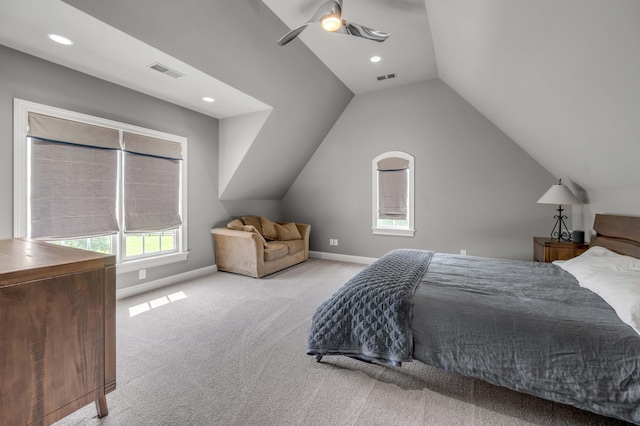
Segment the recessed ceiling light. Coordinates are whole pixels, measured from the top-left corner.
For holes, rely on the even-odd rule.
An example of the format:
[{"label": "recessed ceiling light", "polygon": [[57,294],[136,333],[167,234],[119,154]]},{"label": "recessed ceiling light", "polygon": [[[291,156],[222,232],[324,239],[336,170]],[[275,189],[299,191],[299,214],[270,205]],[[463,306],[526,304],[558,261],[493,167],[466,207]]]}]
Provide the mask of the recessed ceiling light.
[{"label": "recessed ceiling light", "polygon": [[48,34],[48,37],[55,42],[65,45],[73,45],[73,42],[69,39],[63,36],[55,34]]},{"label": "recessed ceiling light", "polygon": [[215,99],[210,97],[203,97],[202,100],[206,102],[209,102],[210,103],[215,101]]},{"label": "recessed ceiling light", "polygon": [[381,59],[381,57],[376,55],[377,56],[372,56],[370,59],[371,62],[376,63],[380,61]]}]

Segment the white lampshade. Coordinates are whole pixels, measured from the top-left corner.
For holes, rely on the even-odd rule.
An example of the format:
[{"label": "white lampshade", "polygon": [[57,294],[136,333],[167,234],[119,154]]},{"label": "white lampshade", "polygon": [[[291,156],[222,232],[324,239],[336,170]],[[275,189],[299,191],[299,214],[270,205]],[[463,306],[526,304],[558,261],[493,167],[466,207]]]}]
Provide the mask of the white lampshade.
[{"label": "white lampshade", "polygon": [[542,204],[569,205],[577,204],[581,204],[580,202],[568,188],[560,182],[560,183],[553,186],[536,202]]}]

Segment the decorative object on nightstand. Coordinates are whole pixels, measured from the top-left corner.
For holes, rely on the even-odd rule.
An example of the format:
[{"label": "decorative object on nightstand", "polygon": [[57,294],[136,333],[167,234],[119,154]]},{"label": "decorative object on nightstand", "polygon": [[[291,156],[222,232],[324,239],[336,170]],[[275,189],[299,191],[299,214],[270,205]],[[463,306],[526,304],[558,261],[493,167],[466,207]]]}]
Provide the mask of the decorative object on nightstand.
[{"label": "decorative object on nightstand", "polygon": [[555,239],[547,237],[534,237],[534,260],[537,262],[552,262],[556,260],[568,260],[580,255],[588,249],[590,245],[570,242],[558,241]]},{"label": "decorative object on nightstand", "polygon": [[571,240],[572,242],[581,244],[584,243],[584,231],[580,230],[573,230],[571,233]]},{"label": "decorative object on nightstand", "polygon": [[537,202],[541,204],[551,204],[558,205],[558,214],[553,217],[557,220],[551,233],[551,239],[558,241],[570,241],[571,237],[570,233],[564,221],[568,217],[564,215],[562,205],[567,205],[580,204],[579,200],[574,195],[569,189],[569,188],[562,184],[560,179],[558,184],[551,187]]}]

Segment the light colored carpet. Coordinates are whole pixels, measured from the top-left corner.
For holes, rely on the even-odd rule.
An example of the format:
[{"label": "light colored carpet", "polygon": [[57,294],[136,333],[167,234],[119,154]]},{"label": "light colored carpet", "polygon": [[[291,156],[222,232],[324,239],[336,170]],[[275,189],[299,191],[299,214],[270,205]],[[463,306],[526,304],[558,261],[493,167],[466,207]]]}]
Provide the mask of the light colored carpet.
[{"label": "light colored carpet", "polygon": [[[93,403],[62,420],[57,425],[430,425],[620,425],[625,423],[446,372],[416,362],[406,363],[401,368],[367,364],[342,357],[325,357],[320,364],[305,353],[308,323],[316,307],[364,266],[312,258],[305,263],[260,280],[222,272],[119,301],[117,308],[117,389],[107,396],[110,415],[98,420]],[[131,317],[130,308],[171,295],[174,299],[180,292],[187,296]]]}]

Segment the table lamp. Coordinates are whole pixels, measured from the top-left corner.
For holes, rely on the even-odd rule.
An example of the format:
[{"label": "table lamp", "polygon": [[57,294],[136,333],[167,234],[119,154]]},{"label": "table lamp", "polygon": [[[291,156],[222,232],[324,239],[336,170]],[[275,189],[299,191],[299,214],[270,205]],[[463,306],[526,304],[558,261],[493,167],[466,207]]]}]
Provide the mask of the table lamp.
[{"label": "table lamp", "polygon": [[570,233],[564,221],[568,217],[564,215],[562,205],[566,205],[581,204],[575,196],[569,189],[568,187],[562,184],[560,179],[558,184],[551,187],[537,202],[541,204],[551,204],[558,205],[558,214],[554,216],[556,222],[551,233],[551,238],[558,241],[569,241],[571,237]]}]

